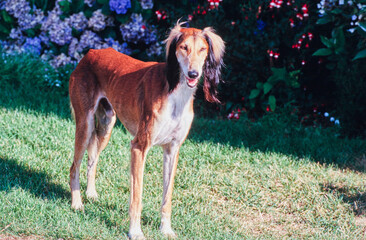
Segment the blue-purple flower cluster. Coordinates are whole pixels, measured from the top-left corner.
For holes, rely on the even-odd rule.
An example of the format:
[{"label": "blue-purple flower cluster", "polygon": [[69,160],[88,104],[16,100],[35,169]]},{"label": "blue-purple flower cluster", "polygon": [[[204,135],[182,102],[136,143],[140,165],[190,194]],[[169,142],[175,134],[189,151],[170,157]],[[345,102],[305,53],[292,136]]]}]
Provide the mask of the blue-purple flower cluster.
[{"label": "blue-purple flower cluster", "polygon": [[152,29],[148,29],[147,24],[145,23],[141,14],[132,14],[131,17],[131,21],[126,24],[120,26],[120,30],[124,41],[136,44],[140,42],[142,42],[148,45],[149,45],[156,42],[157,40],[156,29],[150,28]]},{"label": "blue-purple flower cluster", "polygon": [[110,0],[109,2],[110,10],[112,11],[114,11],[118,14],[126,14],[129,8],[131,8],[131,1],[129,0]]},{"label": "blue-purple flower cluster", "polygon": [[147,9],[152,9],[153,7],[153,0],[141,0],[140,3],[142,7],[142,8],[146,10]]},{"label": "blue-purple flower cluster", "polygon": [[[132,14],[129,22],[120,26],[119,27],[124,42],[122,44],[117,40],[110,38],[102,38],[101,33],[108,27],[115,28],[115,19],[111,16],[104,15],[101,9],[95,10],[90,17],[86,17],[82,11],[66,17],[59,3],[67,1],[71,4],[71,0],[56,0],[54,8],[46,13],[32,5],[26,0],[3,0],[0,4],[0,10],[4,10],[16,20],[17,26],[11,30],[6,41],[0,41],[0,45],[5,52],[10,53],[30,53],[38,55],[44,60],[49,61],[55,68],[71,64],[76,64],[83,56],[88,48],[99,49],[111,47],[120,52],[131,55],[132,51],[128,45],[132,44],[144,43],[147,48],[146,52],[148,56],[162,55],[162,44],[157,41],[156,31],[154,27],[146,24],[141,14]],[[126,14],[131,7],[131,0],[110,0],[109,3],[110,10],[120,14]],[[143,9],[151,9],[153,6],[153,0],[139,0]],[[88,9],[95,7],[96,0],[84,0],[85,7]],[[33,29],[33,34],[29,35],[28,29]]]}]

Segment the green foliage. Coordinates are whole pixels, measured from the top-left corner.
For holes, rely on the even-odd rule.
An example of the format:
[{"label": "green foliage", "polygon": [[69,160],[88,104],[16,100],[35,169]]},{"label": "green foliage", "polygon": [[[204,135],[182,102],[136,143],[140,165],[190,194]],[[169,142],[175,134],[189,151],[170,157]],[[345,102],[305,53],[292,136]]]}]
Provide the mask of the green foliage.
[{"label": "green foliage", "polygon": [[[300,86],[298,82],[298,75],[300,71],[298,70],[288,73],[285,68],[271,68],[272,74],[267,80],[264,84],[260,82],[256,83],[256,88],[251,91],[249,97],[253,106],[254,106],[256,100],[259,99],[262,101],[265,99],[269,99],[267,101],[269,106],[272,111],[275,111],[277,104],[277,100],[275,96],[276,95],[276,89],[282,88],[286,88],[285,91],[286,92],[292,91],[293,88],[297,88]],[[287,97],[286,101],[282,101],[283,104],[290,100]]]},{"label": "green foliage", "polygon": [[322,48],[317,50],[313,55],[314,56],[328,56],[334,54],[339,55],[345,52],[345,46],[346,42],[345,41],[345,37],[343,27],[338,27],[332,30],[332,38],[328,38],[324,36],[321,36],[321,42],[328,48]]},{"label": "green foliage", "polygon": [[[301,69],[301,59],[311,57],[308,49],[303,49],[300,58],[297,49],[292,48],[302,34],[307,34],[311,29],[315,20],[311,17],[300,20],[296,17],[297,12],[309,1],[296,0],[290,7],[284,3],[278,10],[269,8],[271,0],[261,1],[248,1],[240,2],[232,0],[225,0],[220,3],[219,7],[203,14],[203,11],[189,3],[171,3],[164,3],[168,1],[157,1],[157,8],[166,10],[169,14],[167,26],[173,25],[177,19],[183,16],[192,15],[193,19],[189,22],[190,26],[201,28],[212,26],[226,43],[225,66],[223,78],[225,83],[220,86],[220,98],[225,104],[220,107],[223,115],[232,109],[243,108],[250,110],[249,114],[253,116],[261,116],[270,104],[273,111],[276,106],[282,106],[287,103],[295,101],[299,90],[284,82],[268,81],[272,73],[272,68],[280,69],[281,68],[290,73]],[[268,50],[280,53],[279,58],[269,57]],[[203,101],[199,104],[208,110],[213,108]],[[208,4],[204,1],[198,1],[199,6],[205,9]],[[203,93],[197,93],[198,100],[203,99]],[[290,19],[294,19],[294,27],[290,23]],[[309,7],[309,12],[313,13],[314,9]],[[268,103],[271,94],[271,104]],[[297,79],[298,85],[302,82]]]},{"label": "green foliage", "polygon": [[66,96],[68,95],[68,80],[72,70],[73,70],[73,66],[70,65],[56,70],[47,62],[40,60],[39,57],[30,54],[16,55],[8,55],[3,52],[0,56],[0,68],[1,76],[0,81],[3,87],[24,89],[21,91],[29,91],[29,89],[34,89],[34,91],[44,91],[46,95],[50,94]]},{"label": "green foliage", "polygon": [[[324,14],[317,23],[321,25],[325,24],[327,31],[323,32],[321,38],[321,42],[325,47],[317,50],[313,55],[318,56],[327,57],[326,67],[329,71],[329,79],[334,83],[335,87],[333,91],[334,96],[334,107],[340,116],[341,124],[344,133],[352,136],[357,135],[366,136],[366,99],[363,97],[366,91],[366,73],[365,69],[366,59],[366,29],[365,27],[366,23],[365,18],[361,16],[366,11],[365,7],[360,7],[365,1],[354,1],[354,5],[341,5],[326,9]],[[330,37],[325,37],[330,33]]]},{"label": "green foliage", "polygon": [[5,10],[0,10],[0,39],[4,39],[9,34],[14,23],[14,21],[13,17],[8,14]]}]

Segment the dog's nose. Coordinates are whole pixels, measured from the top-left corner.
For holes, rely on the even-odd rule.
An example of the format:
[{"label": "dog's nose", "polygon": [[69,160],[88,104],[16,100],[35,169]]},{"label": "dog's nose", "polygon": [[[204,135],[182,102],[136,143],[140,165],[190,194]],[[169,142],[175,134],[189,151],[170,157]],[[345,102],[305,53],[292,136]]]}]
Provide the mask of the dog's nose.
[{"label": "dog's nose", "polygon": [[188,74],[189,78],[193,78],[191,79],[196,78],[198,77],[198,72],[194,70],[193,71],[189,71]]}]

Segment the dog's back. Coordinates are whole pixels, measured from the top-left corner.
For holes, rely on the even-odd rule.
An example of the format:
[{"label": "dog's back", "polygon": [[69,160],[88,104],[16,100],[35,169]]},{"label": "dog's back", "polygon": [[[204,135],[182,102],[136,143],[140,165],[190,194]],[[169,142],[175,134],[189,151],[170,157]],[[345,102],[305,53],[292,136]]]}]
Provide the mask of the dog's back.
[{"label": "dog's back", "polygon": [[144,62],[133,58],[109,48],[100,50],[90,50],[84,57],[71,75],[69,85],[70,100],[74,112],[81,114],[86,115],[88,111],[95,111],[101,98],[105,98],[107,102],[111,105],[120,119],[131,133],[135,135],[137,130],[137,126],[131,125],[139,122],[142,111],[147,112],[157,107],[152,105],[163,101],[156,101],[167,95],[167,83],[164,72],[165,67],[165,63],[149,62]]}]

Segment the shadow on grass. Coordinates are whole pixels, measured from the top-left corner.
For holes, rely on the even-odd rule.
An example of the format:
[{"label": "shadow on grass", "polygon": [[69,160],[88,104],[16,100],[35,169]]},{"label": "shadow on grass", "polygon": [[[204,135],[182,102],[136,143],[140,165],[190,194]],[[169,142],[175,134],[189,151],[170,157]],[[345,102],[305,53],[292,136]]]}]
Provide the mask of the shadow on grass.
[{"label": "shadow on grass", "polygon": [[52,182],[51,176],[50,176],[45,172],[37,170],[31,169],[30,167],[24,166],[20,164],[15,160],[11,159],[0,158],[0,191],[7,192],[11,191],[11,189],[19,187],[29,192],[35,196],[44,199],[57,199],[55,198],[64,199],[69,199],[70,196],[70,192],[60,185]]},{"label": "shadow on grass", "polygon": [[38,113],[36,114],[46,114],[44,115],[52,114],[56,115],[62,118],[66,119],[71,117],[71,112],[69,106],[69,99],[65,92],[66,91],[58,91],[57,89],[49,90],[41,89],[36,87],[32,88],[29,84],[24,84],[21,86],[17,86],[5,82],[1,82],[1,76],[0,78],[1,87],[0,90],[0,107],[8,109],[23,109],[33,111]]},{"label": "shadow on grass", "polygon": [[350,204],[351,208],[356,216],[366,216],[366,193],[361,193],[359,192],[355,189],[350,189],[349,187],[345,186],[337,186],[330,183],[326,184],[321,185],[321,189],[325,192],[330,193],[341,196],[343,201],[344,202]]}]

